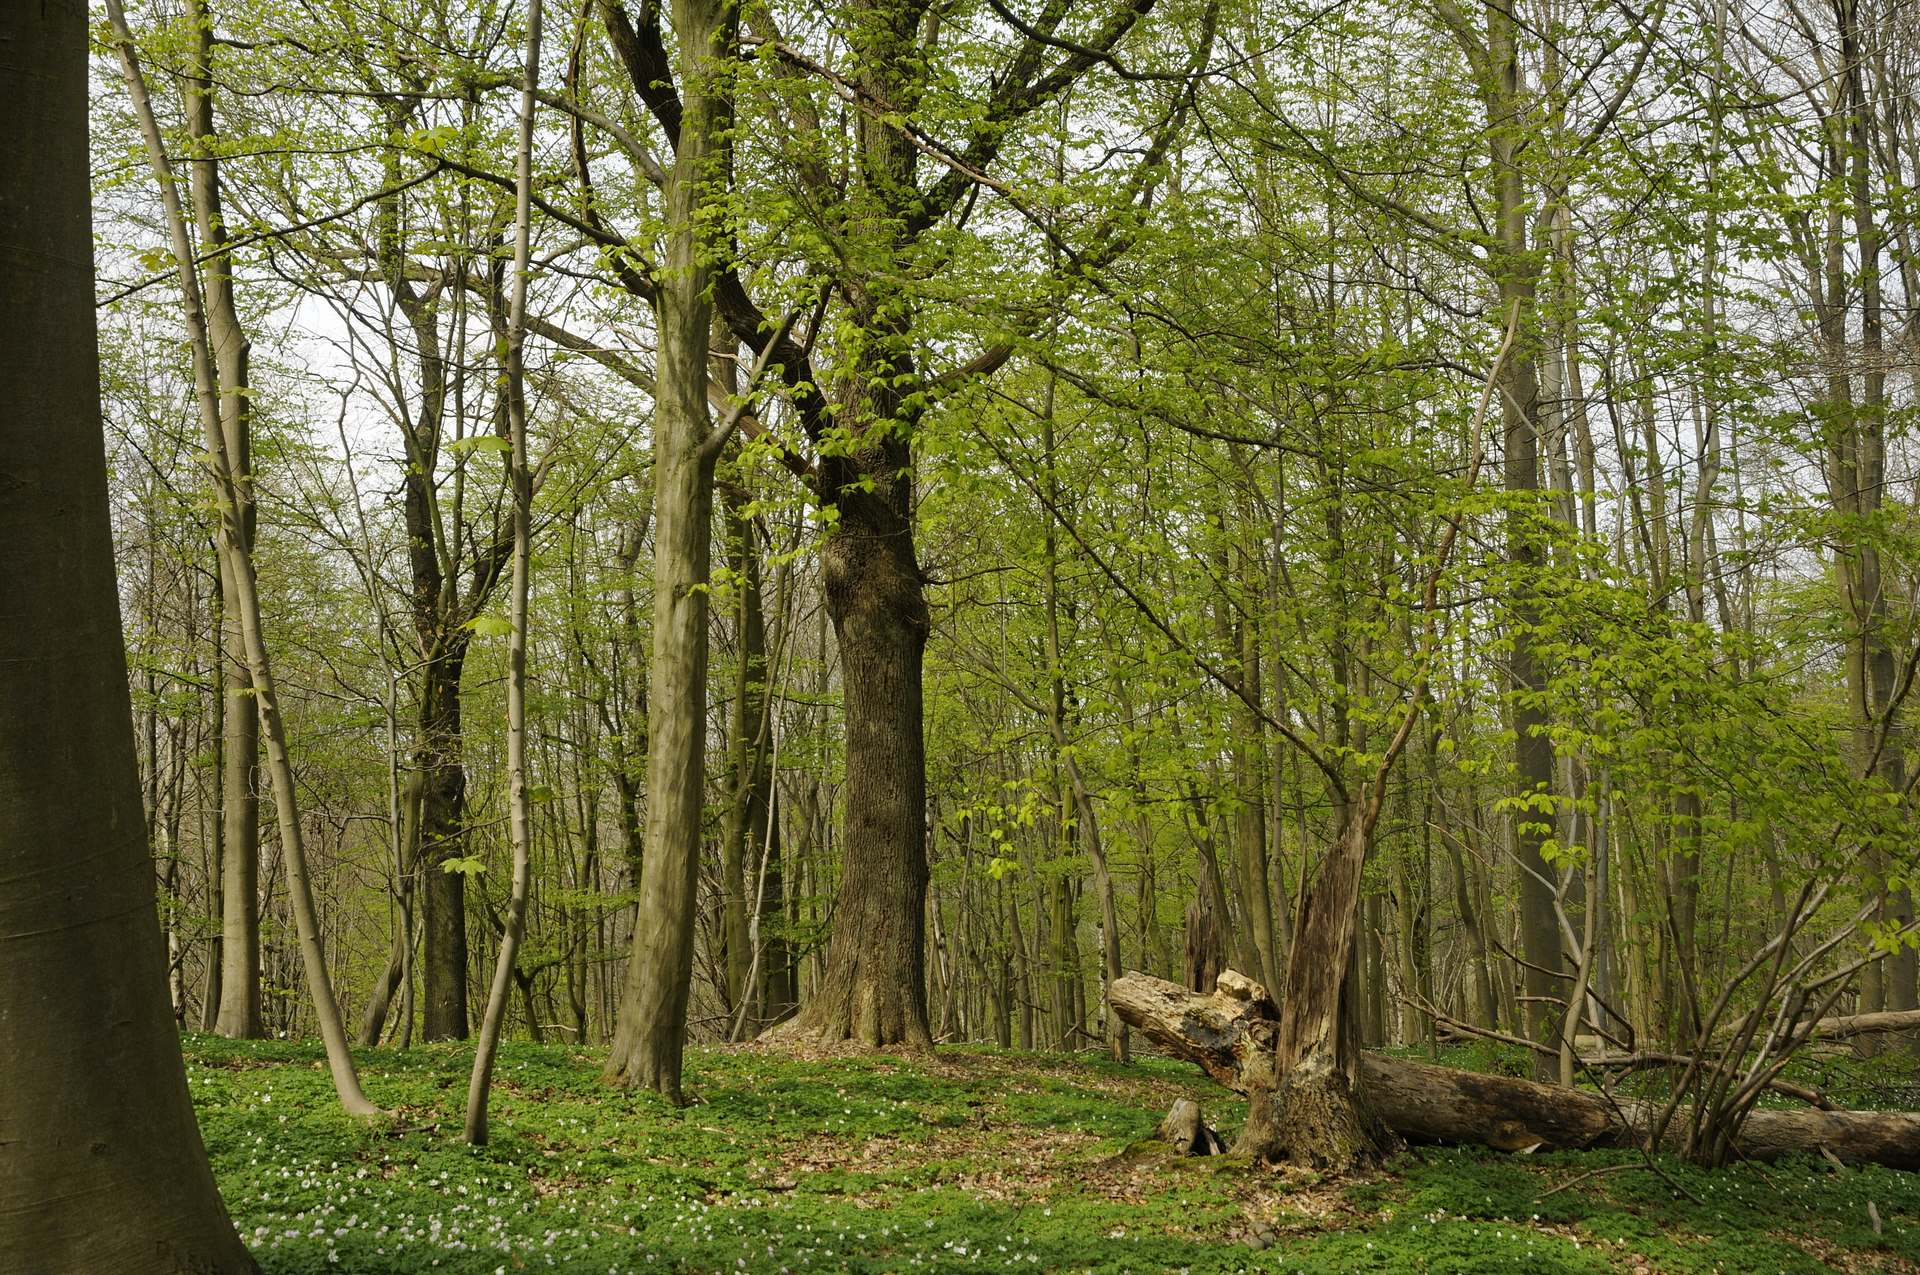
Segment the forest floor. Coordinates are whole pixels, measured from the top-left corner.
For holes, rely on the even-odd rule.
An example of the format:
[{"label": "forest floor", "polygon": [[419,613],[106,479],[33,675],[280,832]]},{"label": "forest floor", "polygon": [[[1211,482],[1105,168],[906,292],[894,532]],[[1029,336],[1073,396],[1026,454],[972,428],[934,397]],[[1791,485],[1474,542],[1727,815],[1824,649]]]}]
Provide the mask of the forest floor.
[{"label": "forest floor", "polygon": [[470,1044],[359,1052],[366,1091],[392,1115],[366,1126],[339,1111],[317,1045],[187,1038],[188,1077],[219,1183],[241,1233],[267,1273],[500,1275],[516,1271],[625,1272],[1345,1272],[1920,1272],[1920,1175],[1807,1161],[1706,1172],[1664,1160],[1651,1172],[1630,1152],[1507,1155],[1478,1149],[1422,1148],[1396,1158],[1383,1173],[1337,1183],[1215,1159],[1175,1159],[1151,1135],[1176,1097],[1197,1097],[1212,1122],[1231,1131],[1245,1107],[1187,1065],[1153,1057],[1123,1066],[1102,1059],[950,1047],[925,1060],[862,1056],[797,1058],[747,1047],[690,1051],[687,1108],[601,1084],[599,1054],[563,1046],[503,1045],[493,1101],[493,1145],[475,1150],[460,1140]]}]

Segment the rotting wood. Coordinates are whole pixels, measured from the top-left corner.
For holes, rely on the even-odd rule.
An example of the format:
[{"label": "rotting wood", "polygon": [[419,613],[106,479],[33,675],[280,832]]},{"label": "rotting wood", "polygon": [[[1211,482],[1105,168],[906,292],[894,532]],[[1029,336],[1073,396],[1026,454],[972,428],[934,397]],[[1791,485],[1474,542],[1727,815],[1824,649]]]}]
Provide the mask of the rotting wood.
[{"label": "rotting wood", "polygon": [[[1505,1076],[1479,1074],[1368,1053],[1362,1058],[1361,1081],[1373,1112],[1396,1134],[1415,1142],[1485,1145],[1511,1151],[1638,1146],[1658,1112],[1657,1105]],[[1241,1094],[1271,1078],[1278,1009],[1264,987],[1228,970],[1213,994],[1194,994],[1175,983],[1134,972],[1110,984],[1107,997],[1115,1013],[1164,1049],[1198,1065],[1220,1084]],[[1793,1152],[1828,1154],[1847,1163],[1875,1163],[1902,1169],[1920,1169],[1920,1113],[1765,1109],[1750,1113],[1736,1142],[1738,1157],[1768,1161]]]}]

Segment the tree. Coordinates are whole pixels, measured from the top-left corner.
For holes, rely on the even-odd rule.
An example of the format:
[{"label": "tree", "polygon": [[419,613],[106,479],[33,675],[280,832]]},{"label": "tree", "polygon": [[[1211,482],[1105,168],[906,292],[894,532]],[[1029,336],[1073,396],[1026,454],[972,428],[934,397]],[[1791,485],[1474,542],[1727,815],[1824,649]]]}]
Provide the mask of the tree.
[{"label": "tree", "polygon": [[0,84],[21,110],[20,126],[0,163],[0,237],[9,245],[0,310],[10,329],[46,341],[41,358],[6,360],[0,380],[9,407],[0,435],[7,459],[7,498],[0,502],[0,567],[7,580],[7,622],[0,626],[0,876],[8,883],[0,898],[0,1051],[8,1071],[0,1102],[0,1268],[65,1275],[104,1271],[241,1275],[255,1270],[220,1201],[197,1129],[167,1005],[165,966],[141,814],[107,507],[92,296],[87,147],[88,67],[84,5],[10,5],[0,17]]},{"label": "tree", "polygon": [[[258,899],[259,841],[257,792],[259,733],[230,548],[215,555],[221,598],[222,771],[221,834],[219,841],[221,931],[216,1032],[225,1036],[245,1038],[262,1036]],[[238,312],[222,199],[214,108],[213,13],[204,0],[190,0],[185,15],[191,47],[190,76],[184,83],[186,125],[192,148],[189,167],[190,199],[196,233],[207,251],[205,278],[208,331],[220,393],[220,414],[225,443],[233,468],[238,524],[249,543],[258,528],[252,473],[252,410],[249,372],[250,346]]]},{"label": "tree", "polygon": [[[715,466],[740,412],[719,423],[710,420],[708,380],[712,263],[719,246],[715,212],[727,192],[731,62],[736,56],[737,18],[726,0],[675,0],[671,18],[682,55],[673,128],[674,163],[666,189],[668,245],[656,301],[660,335],[655,443],[654,619],[649,726],[647,837],[634,942],[606,1078],[653,1088],[678,1102],[690,993],[705,787],[709,586]],[[617,33],[626,16],[610,4],[606,19]]]},{"label": "tree", "polygon": [[[721,277],[716,304],[738,341],[775,357],[818,461],[805,476],[819,505],[832,510],[832,528],[821,549],[823,589],[842,659],[848,780],[845,854],[825,968],[813,996],[777,1034],[786,1039],[919,1048],[932,1043],[926,1005],[927,806],[923,671],[931,622],[924,575],[915,546],[917,483],[916,437],[938,399],[1004,365],[1015,351],[1011,340],[992,341],[976,358],[939,370],[920,346],[923,300],[906,283],[949,250],[944,232],[962,222],[1020,127],[1104,62],[1151,9],[1154,0],[1122,0],[1075,40],[1058,37],[1067,8],[1049,6],[1037,27],[1023,26],[1016,52],[994,64],[978,115],[966,121],[963,142],[923,175],[935,65],[952,56],[945,27],[911,0],[860,0],[840,17],[850,65],[845,72],[828,68],[786,42],[771,12],[755,14],[755,38],[771,46],[789,91],[776,118],[776,135],[795,139],[786,161],[821,246],[808,270],[848,299],[832,401],[822,399],[809,351],[767,339],[765,318],[735,277]],[[849,179],[843,184],[820,161],[831,151],[806,85],[817,78],[851,99]],[[1124,219],[1158,187],[1169,137],[1183,117],[1178,105],[1152,134],[1116,205]],[[1126,235],[1102,220],[1075,268],[1088,269],[1126,246]],[[1022,337],[1043,325],[1044,306],[1022,310],[1012,328]],[[1198,41],[1202,63],[1211,47],[1211,8]]]},{"label": "tree", "polygon": [[491,1075],[525,927],[531,871],[531,822],[526,741],[527,644],[530,614],[533,485],[528,459],[528,432],[524,353],[531,242],[532,147],[541,44],[542,8],[540,0],[530,0],[517,153],[512,278],[503,336],[502,377],[509,421],[509,480],[512,491],[512,551],[507,682],[507,796],[512,858],[511,892],[494,973],[482,1018],[468,1090],[465,1131],[468,1142],[483,1146],[488,1140],[488,1101]]},{"label": "tree", "polygon": [[220,544],[234,583],[254,699],[264,737],[292,905],[308,990],[327,1051],[329,1067],[342,1105],[352,1114],[369,1115],[378,1111],[361,1090],[330,979],[305,856],[294,776],[264,633],[252,540],[240,518],[244,508],[220,411],[220,387],[188,223],[120,0],[107,0],[119,62],[161,196],[182,302],[194,379],[195,399],[221,519]]}]

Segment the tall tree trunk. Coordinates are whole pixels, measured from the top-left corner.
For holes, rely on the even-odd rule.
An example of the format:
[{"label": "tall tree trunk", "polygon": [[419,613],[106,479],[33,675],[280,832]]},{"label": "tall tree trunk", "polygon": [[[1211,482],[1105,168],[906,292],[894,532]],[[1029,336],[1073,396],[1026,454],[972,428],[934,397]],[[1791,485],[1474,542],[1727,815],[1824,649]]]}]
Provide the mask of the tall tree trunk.
[{"label": "tall tree trunk", "polygon": [[[756,861],[765,848],[765,813],[770,794],[768,763],[767,662],[758,547],[754,522],[744,514],[746,491],[730,483],[722,490],[736,601],[736,661],[728,738],[728,798],[721,834],[722,928],[725,1008],[736,1016],[744,1004],[758,1001],[757,990],[749,986],[755,967],[749,912],[755,906]],[[746,1034],[757,1033],[758,1023],[745,1022]],[[724,329],[716,329],[716,340],[726,340]]]},{"label": "tall tree trunk", "polygon": [[8,332],[33,335],[36,356],[0,359],[0,454],[6,455],[7,500],[0,501],[0,578],[6,579],[7,621],[0,625],[0,878],[0,1057],[6,1060],[0,1112],[0,1270],[69,1275],[122,1271],[239,1275],[255,1271],[219,1198],[195,1121],[167,1000],[166,975],[143,825],[108,510],[107,468],[102,443],[88,201],[88,6],[75,2],[0,6],[0,87],[19,119],[0,160],[0,241],[10,246],[0,273],[0,320]]},{"label": "tall tree trunk", "polygon": [[[542,0],[530,0],[517,153],[513,278],[503,333],[503,384],[509,427],[509,482],[512,502],[510,622],[506,698],[507,720],[506,762],[509,833],[512,847],[512,880],[493,979],[483,1013],[467,1095],[465,1138],[479,1147],[488,1143],[490,1080],[525,926],[531,873],[532,836],[526,748],[527,721],[526,692],[532,538],[531,507],[533,488],[528,452],[524,348],[531,245],[532,149],[541,37]],[[527,1007],[529,1029],[537,1042],[542,1038],[528,979],[521,984]]]},{"label": "tall tree trunk", "polygon": [[[240,609],[227,546],[216,558],[222,603],[220,683],[224,700],[222,758],[221,1000],[213,1030],[226,1037],[262,1037],[258,905],[258,725],[240,625]],[[190,141],[189,192],[193,217],[206,260],[204,271],[208,332],[219,390],[221,424],[234,479],[237,518],[250,545],[257,526],[251,458],[250,344],[237,312],[222,204],[213,106],[212,15],[203,0],[189,0],[185,15],[191,38],[192,69],[185,83],[185,120]]]},{"label": "tall tree trunk", "polygon": [[709,420],[707,383],[712,309],[709,285],[713,248],[710,210],[724,195],[725,133],[730,126],[727,79],[736,38],[734,12],[721,0],[674,0],[672,22],[681,53],[683,111],[667,200],[668,244],[657,304],[660,343],[654,449],[655,513],[654,604],[645,860],[632,950],[605,1078],[617,1084],[645,1086],[679,1102],[692,967],[705,784],[709,591],[713,478],[721,436]]},{"label": "tall tree trunk", "polygon": [[925,848],[925,785],[921,671],[929,620],[913,546],[906,491],[904,440],[890,439],[881,446],[897,463],[873,465],[874,473],[889,475],[877,491],[863,494],[847,479],[839,524],[822,549],[827,601],[841,655],[846,726],[846,831],[833,930],[819,987],[781,1035],[823,1042],[850,1040],[870,1046],[931,1047],[925,995],[925,908],[928,871]]},{"label": "tall tree trunk", "polygon": [[[1854,433],[1855,512],[1864,526],[1871,526],[1883,508],[1886,479],[1887,392],[1881,266],[1883,235],[1873,207],[1871,167],[1875,152],[1870,135],[1871,111],[1863,66],[1859,0],[1838,0],[1847,101],[1846,153],[1850,167],[1849,185],[1860,272],[1862,395],[1858,411],[1845,425]],[[1891,619],[1881,550],[1868,531],[1853,547],[1852,602],[1858,625],[1863,694],[1856,696],[1856,727],[1863,763],[1877,750],[1876,775],[1892,793],[1906,790],[1904,733],[1892,719],[1899,672],[1888,628]],[[1864,1009],[1908,1009],[1916,1005],[1916,948],[1903,943],[1870,978],[1877,994]],[[1890,865],[1884,852],[1873,855],[1874,887],[1882,891],[1881,922],[1898,928],[1910,924],[1915,913],[1910,888],[1905,884],[1889,887]]]},{"label": "tall tree trunk", "polygon": [[[1562,950],[1554,912],[1554,887],[1542,850],[1553,826],[1552,810],[1542,803],[1552,796],[1555,764],[1544,711],[1535,700],[1546,683],[1533,631],[1540,618],[1537,577],[1546,566],[1533,509],[1520,507],[1509,516],[1507,556],[1515,572],[1507,682],[1514,698],[1516,788],[1522,803],[1513,816],[1513,848],[1519,871],[1527,1035],[1543,1043],[1553,1038],[1556,1021],[1549,999],[1556,993]],[[1506,365],[1502,401],[1505,488],[1524,498],[1540,491],[1540,396],[1536,369],[1540,343],[1534,300],[1537,265],[1529,264],[1531,212],[1518,157],[1526,138],[1527,100],[1520,68],[1517,19],[1509,9],[1490,3],[1486,8],[1488,66],[1494,81],[1485,88],[1500,242],[1497,275],[1503,313],[1518,309],[1517,339]],[[1536,1055],[1536,1067],[1545,1079],[1550,1061]]]},{"label": "tall tree trunk", "polygon": [[[737,657],[729,746],[729,799],[722,830],[723,926],[728,1007],[740,1025],[736,1036],[756,1035],[772,1003],[785,1003],[785,987],[776,988],[790,963],[783,941],[763,938],[766,922],[781,915],[777,821],[773,814],[773,732],[766,623],[764,618],[759,523],[745,513],[747,494],[742,488],[728,483],[723,489],[735,587],[739,590],[737,613]],[[716,324],[715,341],[730,342],[724,328]]]},{"label": "tall tree trunk", "polygon": [[[1232,750],[1233,782],[1235,792],[1234,835],[1235,865],[1260,977],[1270,987],[1279,985],[1281,954],[1276,938],[1267,841],[1265,731],[1263,719],[1235,694],[1232,704],[1235,719]],[[1243,620],[1232,627],[1238,642],[1238,689],[1256,704],[1263,699],[1261,652],[1256,625]]]},{"label": "tall tree trunk", "polygon": [[165,211],[182,298],[195,384],[195,398],[235,580],[241,626],[275,801],[277,828],[304,973],[335,1087],[344,1108],[353,1115],[373,1115],[378,1111],[361,1091],[329,977],[306,859],[293,773],[262,624],[262,614],[250,540],[237,517],[239,496],[227,451],[220,414],[218,386],[188,225],[120,0],[108,0],[107,9],[123,74]]}]

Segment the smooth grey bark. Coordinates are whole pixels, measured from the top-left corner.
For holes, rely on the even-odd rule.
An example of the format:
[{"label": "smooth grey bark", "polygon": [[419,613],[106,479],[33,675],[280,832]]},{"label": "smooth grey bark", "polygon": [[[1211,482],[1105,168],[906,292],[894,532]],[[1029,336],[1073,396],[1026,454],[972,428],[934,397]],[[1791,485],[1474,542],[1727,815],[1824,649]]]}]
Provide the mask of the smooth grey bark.
[{"label": "smooth grey bark", "polygon": [[[508,808],[512,861],[510,896],[494,973],[481,1022],[467,1098],[465,1139],[478,1147],[488,1142],[488,1100],[491,1075],[525,924],[530,883],[531,827],[526,754],[526,673],[531,563],[531,516],[532,482],[528,459],[524,351],[531,231],[532,144],[541,37],[542,0],[530,0],[517,158],[513,276],[504,343],[504,382],[510,438],[509,480],[512,491],[512,535],[507,700],[507,757]],[[529,1003],[528,1022],[538,1039],[540,1022]]]},{"label": "smooth grey bark", "polygon": [[724,133],[731,121],[725,76],[737,35],[733,10],[722,0],[675,0],[671,19],[681,54],[681,115],[667,199],[668,242],[656,300],[659,340],[654,438],[655,546],[646,838],[634,939],[605,1078],[612,1083],[649,1087],[678,1102],[690,991],[705,778],[710,553],[714,470],[725,432],[710,421],[707,381],[711,317],[712,220],[706,213],[724,182]]},{"label": "smooth grey bark", "polygon": [[252,546],[237,516],[239,502],[220,415],[218,388],[194,252],[171,165],[156,120],[121,0],[107,0],[106,8],[122,73],[161,196],[175,261],[193,370],[196,402],[235,584],[247,659],[271,777],[281,849],[302,963],[337,1094],[350,1115],[373,1115],[379,1111],[361,1091],[329,977],[306,861],[301,821],[273,675],[263,633]]},{"label": "smooth grey bark", "polygon": [[[258,722],[240,617],[240,605],[224,528],[219,528],[218,576],[222,602],[220,684],[223,697],[221,767],[222,784],[220,995],[214,1030],[225,1037],[262,1037],[258,879]],[[196,232],[203,247],[207,324],[219,394],[219,414],[235,488],[236,517],[248,544],[256,531],[257,511],[252,489],[250,344],[237,311],[221,197],[213,103],[212,16],[204,0],[189,0],[185,10],[192,59],[184,90],[185,121],[190,142],[189,195]]]},{"label": "smooth grey bark", "polygon": [[88,8],[82,0],[0,5],[0,89],[13,110],[13,133],[0,154],[0,322],[10,334],[32,334],[34,356],[0,359],[0,456],[0,613],[0,1048],[0,1270],[49,1274],[246,1275],[256,1271],[220,1201],[196,1125],[168,1005],[166,970],[138,785],[126,661],[114,575],[94,324],[88,152]]}]

